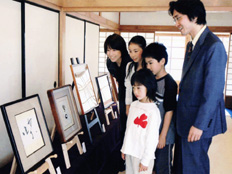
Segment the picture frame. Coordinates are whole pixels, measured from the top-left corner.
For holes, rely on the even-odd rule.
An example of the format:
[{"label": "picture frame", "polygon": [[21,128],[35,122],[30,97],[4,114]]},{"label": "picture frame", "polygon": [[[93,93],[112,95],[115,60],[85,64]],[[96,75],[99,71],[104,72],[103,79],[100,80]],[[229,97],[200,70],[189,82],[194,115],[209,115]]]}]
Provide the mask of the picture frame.
[{"label": "picture frame", "polygon": [[101,101],[105,110],[107,108],[110,106],[114,103],[113,98],[112,91],[110,85],[109,79],[107,74],[103,74],[103,75],[96,77],[95,77],[99,93]]},{"label": "picture frame", "polygon": [[71,70],[75,88],[76,89],[77,97],[78,100],[77,105],[78,111],[80,115],[83,115],[89,112],[98,106],[98,104],[91,78],[89,70],[87,64],[76,64],[74,65],[70,65]]},{"label": "picture frame", "polygon": [[51,140],[45,118],[40,99],[38,94],[4,104],[1,107],[2,114],[5,122],[8,133],[17,162],[22,173],[25,173],[47,156],[53,151]]},{"label": "picture frame", "polygon": [[47,93],[49,100],[51,108],[56,125],[58,132],[59,133],[61,142],[64,143],[66,142],[75,136],[82,128],[81,122],[79,116],[74,96],[71,85],[66,85],[61,87],[53,89],[48,90]]},{"label": "picture frame", "polygon": [[116,79],[110,74],[111,85],[112,87],[113,98],[115,102],[117,102],[119,98],[118,97],[118,85]]}]

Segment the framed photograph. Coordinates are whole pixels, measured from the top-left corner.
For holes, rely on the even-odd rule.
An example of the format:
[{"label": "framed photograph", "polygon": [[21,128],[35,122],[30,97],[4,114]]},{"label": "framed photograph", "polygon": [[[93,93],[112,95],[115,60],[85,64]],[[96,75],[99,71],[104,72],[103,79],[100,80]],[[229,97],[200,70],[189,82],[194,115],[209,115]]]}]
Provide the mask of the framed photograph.
[{"label": "framed photograph", "polygon": [[36,164],[50,154],[53,150],[49,133],[45,119],[39,96],[38,94],[32,96],[9,103],[2,105],[1,108],[2,113],[6,126],[15,156],[22,173],[26,172]]},{"label": "framed photograph", "polygon": [[66,85],[59,88],[52,89],[47,91],[48,96],[50,104],[54,118],[60,138],[63,143],[66,142],[77,134],[77,132],[81,130],[82,127],[81,124],[76,104],[71,85]]},{"label": "framed photograph", "polygon": [[98,88],[98,89],[102,103],[105,109],[112,105],[114,103],[112,93],[110,86],[109,79],[107,74],[102,75],[97,77],[95,77]]},{"label": "framed photograph", "polygon": [[75,87],[77,95],[78,100],[77,105],[80,115],[83,115],[89,112],[98,106],[97,98],[96,97],[93,86],[89,71],[87,64],[78,64],[74,65],[70,65],[71,70]]}]

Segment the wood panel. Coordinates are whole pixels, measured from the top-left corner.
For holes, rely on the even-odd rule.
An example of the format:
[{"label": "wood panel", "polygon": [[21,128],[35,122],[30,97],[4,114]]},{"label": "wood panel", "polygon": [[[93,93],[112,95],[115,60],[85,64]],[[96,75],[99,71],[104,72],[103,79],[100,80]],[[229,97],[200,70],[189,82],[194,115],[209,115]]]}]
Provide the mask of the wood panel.
[{"label": "wood panel", "polygon": [[[174,26],[163,26],[141,25],[120,25],[119,31],[120,30],[122,32],[146,32],[163,31],[178,31],[176,32],[180,31]],[[213,26],[208,28],[210,29],[210,30],[214,32],[227,32],[231,33],[232,31],[232,27],[223,27]]]},{"label": "wood panel", "polygon": [[[117,11],[167,11],[169,4],[170,0],[135,0],[134,1],[128,0],[106,0],[108,1],[102,0],[87,0],[89,1],[83,0],[44,0],[48,2],[55,4],[64,8],[64,11]],[[230,0],[202,0],[206,8],[206,10],[213,11],[232,11],[232,1]]]},{"label": "wood panel", "polygon": [[115,30],[119,29],[119,24],[116,23],[105,18],[90,12],[68,12],[68,14],[91,22],[96,23],[103,27],[110,29]]}]

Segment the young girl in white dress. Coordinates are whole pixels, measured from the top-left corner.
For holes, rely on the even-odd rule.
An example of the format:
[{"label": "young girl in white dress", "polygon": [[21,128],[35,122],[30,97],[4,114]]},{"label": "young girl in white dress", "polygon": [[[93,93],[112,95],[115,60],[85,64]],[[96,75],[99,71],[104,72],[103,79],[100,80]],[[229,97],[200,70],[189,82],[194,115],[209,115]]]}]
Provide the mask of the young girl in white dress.
[{"label": "young girl in white dress", "polygon": [[129,111],[125,135],[122,148],[121,149],[122,154],[121,155],[124,160],[126,160],[126,174],[152,174],[152,168],[153,170],[155,156],[154,153],[156,149],[158,143],[159,137],[159,129],[161,121],[160,113],[158,108],[155,103],[156,99],[155,97],[157,85],[155,77],[151,71],[147,69],[142,69],[135,72],[131,79],[131,83],[133,87],[133,92],[138,100],[132,102]]}]

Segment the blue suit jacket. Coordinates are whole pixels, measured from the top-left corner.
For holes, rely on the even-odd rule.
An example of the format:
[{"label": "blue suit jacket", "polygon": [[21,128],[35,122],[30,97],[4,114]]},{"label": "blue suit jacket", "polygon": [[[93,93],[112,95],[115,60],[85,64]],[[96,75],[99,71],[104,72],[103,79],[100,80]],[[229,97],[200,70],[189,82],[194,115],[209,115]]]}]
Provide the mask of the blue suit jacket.
[{"label": "blue suit jacket", "polygon": [[182,72],[182,78],[180,83],[179,92],[179,97],[177,105],[176,121],[177,131],[178,135],[182,137],[187,137],[191,126],[194,126],[199,129],[203,130],[202,138],[209,138],[215,135],[226,132],[227,126],[226,128],[225,111],[225,106],[223,97],[223,93],[225,81],[225,70],[227,59],[227,57],[224,46],[220,39],[211,32],[207,27],[202,34],[196,44],[192,53],[191,57],[187,62],[187,54],[186,54]]}]

